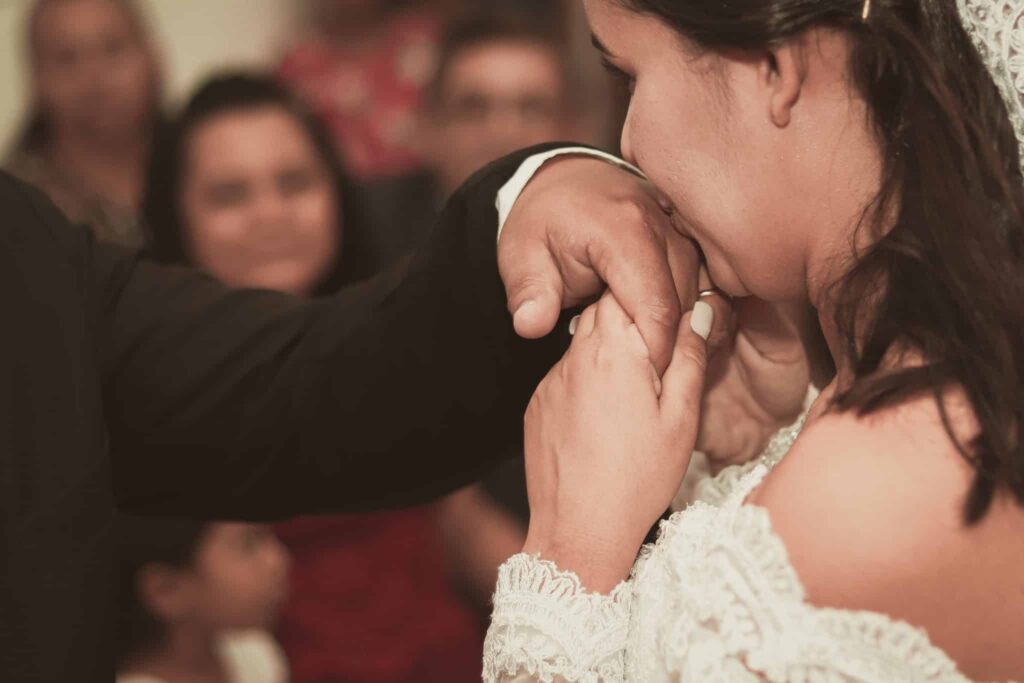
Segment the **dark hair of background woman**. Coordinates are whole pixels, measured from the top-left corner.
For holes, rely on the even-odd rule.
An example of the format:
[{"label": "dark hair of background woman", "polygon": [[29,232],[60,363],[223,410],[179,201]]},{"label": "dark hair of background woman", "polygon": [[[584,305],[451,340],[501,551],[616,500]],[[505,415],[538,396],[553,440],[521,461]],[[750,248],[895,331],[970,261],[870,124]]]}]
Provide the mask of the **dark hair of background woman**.
[{"label": "dark hair of background woman", "polygon": [[[1022,244],[1024,240],[1024,195],[1016,137],[1001,95],[960,21],[956,6],[951,0],[875,0],[865,21],[862,0],[619,0],[629,9],[659,17],[686,39],[710,51],[759,51],[818,26],[845,31],[851,42],[849,70],[853,84],[866,101],[883,156],[881,192],[866,213],[861,229],[873,229],[886,216],[897,216],[895,226],[856,259],[833,290],[837,302],[836,323],[855,374],[854,382],[837,397],[833,407],[865,414],[927,391],[939,398],[943,390],[957,384],[965,390],[980,424],[980,433],[970,444],[955,443],[977,472],[965,504],[965,519],[973,524],[985,516],[999,488],[1009,489],[1019,503],[1024,503],[1024,445],[1021,438],[1024,409],[1024,288],[1022,281]],[[924,366],[880,372],[887,351],[905,346],[923,353]],[[945,428],[953,436],[950,422],[940,399]],[[863,305],[867,300],[878,304],[870,311]]]},{"label": "dark hair of background woman", "polygon": [[341,255],[332,269],[315,287],[313,294],[325,294],[371,275],[376,262],[358,192],[343,169],[326,128],[285,88],[267,77],[238,73],[215,76],[201,85],[177,117],[170,123],[153,150],[147,177],[142,210],[150,254],[160,262],[172,264],[189,264],[192,260],[187,246],[186,229],[181,209],[187,147],[190,137],[198,126],[219,115],[276,106],[291,115],[305,132],[329,174],[339,212],[338,230],[342,232]]}]

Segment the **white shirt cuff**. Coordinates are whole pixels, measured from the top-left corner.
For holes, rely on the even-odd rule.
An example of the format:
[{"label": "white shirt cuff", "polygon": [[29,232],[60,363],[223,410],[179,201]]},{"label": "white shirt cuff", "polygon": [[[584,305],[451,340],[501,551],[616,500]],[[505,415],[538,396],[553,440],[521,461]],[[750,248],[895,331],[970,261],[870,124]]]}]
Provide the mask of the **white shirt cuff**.
[{"label": "white shirt cuff", "polygon": [[515,203],[528,183],[544,163],[556,157],[569,154],[584,155],[599,158],[622,168],[642,178],[647,178],[639,168],[615,156],[602,151],[584,147],[563,147],[536,154],[523,161],[517,171],[501,188],[497,193],[496,204],[498,215],[498,230],[497,235],[499,239],[505,223]]}]

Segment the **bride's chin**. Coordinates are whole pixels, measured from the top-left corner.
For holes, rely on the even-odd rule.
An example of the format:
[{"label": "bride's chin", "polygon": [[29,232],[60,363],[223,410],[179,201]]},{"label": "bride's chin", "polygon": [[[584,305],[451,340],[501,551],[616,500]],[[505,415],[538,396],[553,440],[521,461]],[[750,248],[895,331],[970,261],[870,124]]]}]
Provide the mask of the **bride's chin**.
[{"label": "bride's chin", "polygon": [[699,237],[692,233],[681,233],[693,242],[697,249],[702,271],[702,281],[706,282],[704,275],[711,281],[712,286],[732,298],[746,297],[753,294],[743,283],[735,271],[728,263],[727,259],[723,258],[720,251],[714,249],[710,255],[706,250]]},{"label": "bride's chin", "polygon": [[717,263],[715,259],[711,259],[704,262],[707,269],[708,276],[716,288],[727,295],[732,298],[739,298],[751,296],[752,292],[744,285],[734,270]]}]

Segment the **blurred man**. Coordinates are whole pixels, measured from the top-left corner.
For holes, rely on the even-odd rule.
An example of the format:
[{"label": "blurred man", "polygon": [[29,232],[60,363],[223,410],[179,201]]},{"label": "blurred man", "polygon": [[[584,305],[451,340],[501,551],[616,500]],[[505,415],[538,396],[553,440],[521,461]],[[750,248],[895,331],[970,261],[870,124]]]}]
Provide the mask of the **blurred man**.
[{"label": "blurred man", "polygon": [[558,15],[485,11],[456,20],[445,32],[439,48],[437,70],[426,90],[426,100],[419,127],[418,148],[429,164],[426,171],[372,184],[367,188],[370,210],[376,221],[377,252],[383,255],[384,262],[393,261],[413,250],[431,224],[435,214],[450,194],[476,170],[512,151],[543,142],[579,138],[572,77],[559,33],[537,27],[551,25]]},{"label": "blurred man", "polygon": [[539,143],[569,138],[576,132],[569,73],[560,37],[536,28],[523,17],[492,15],[469,19],[454,25],[442,40],[438,72],[428,90],[425,148],[442,195],[446,197],[475,171],[487,163],[517,149]]}]

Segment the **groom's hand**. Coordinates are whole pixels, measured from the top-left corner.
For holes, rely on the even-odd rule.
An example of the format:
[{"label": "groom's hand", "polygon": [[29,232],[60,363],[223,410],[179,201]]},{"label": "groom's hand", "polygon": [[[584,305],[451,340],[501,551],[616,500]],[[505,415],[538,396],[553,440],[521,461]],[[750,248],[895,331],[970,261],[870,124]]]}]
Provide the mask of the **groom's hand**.
[{"label": "groom's hand", "polygon": [[524,189],[506,221],[498,244],[498,263],[518,334],[535,339],[551,332],[563,308],[594,301],[607,286],[629,316],[636,323],[658,373],[664,373],[671,359],[682,313],[691,308],[697,294],[699,257],[695,245],[675,231],[652,184],[601,160],[579,156],[567,156],[547,162]]}]

